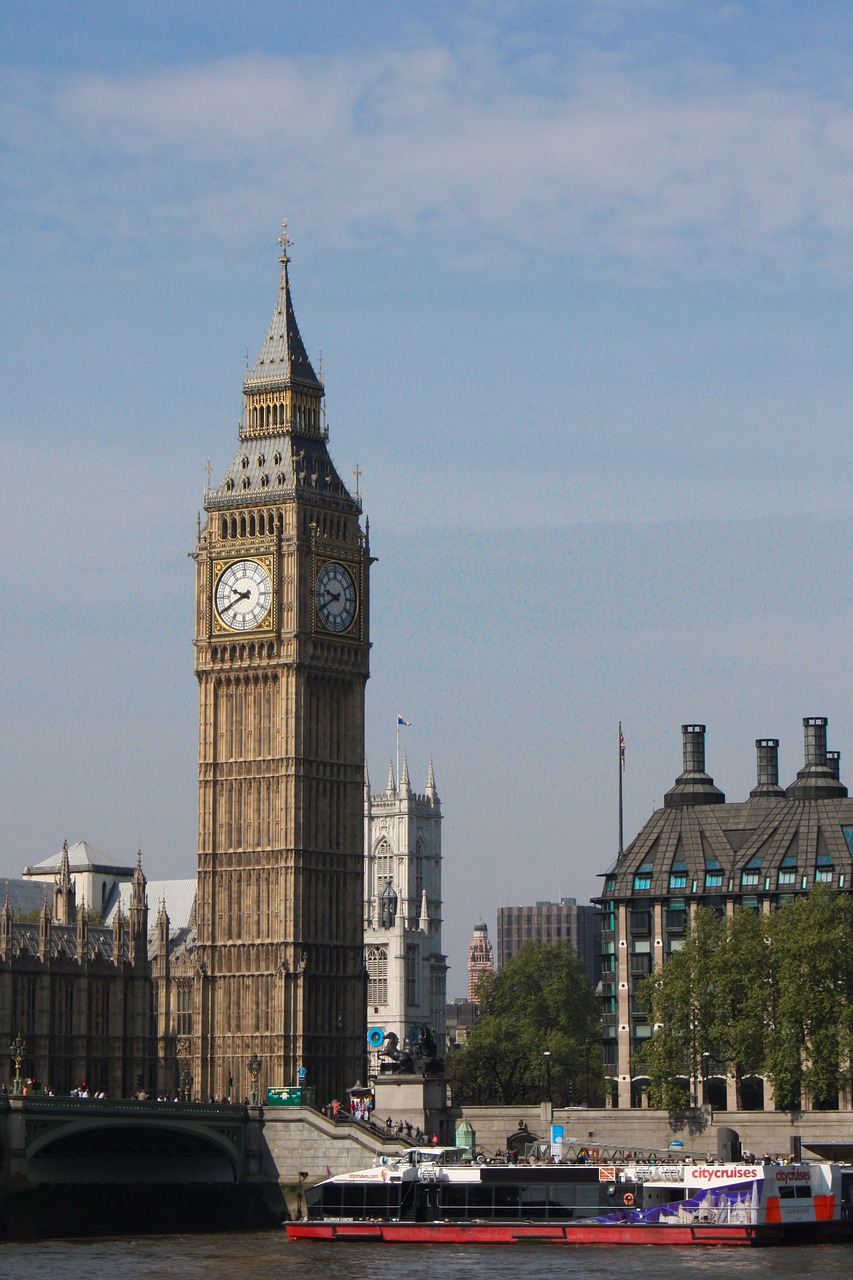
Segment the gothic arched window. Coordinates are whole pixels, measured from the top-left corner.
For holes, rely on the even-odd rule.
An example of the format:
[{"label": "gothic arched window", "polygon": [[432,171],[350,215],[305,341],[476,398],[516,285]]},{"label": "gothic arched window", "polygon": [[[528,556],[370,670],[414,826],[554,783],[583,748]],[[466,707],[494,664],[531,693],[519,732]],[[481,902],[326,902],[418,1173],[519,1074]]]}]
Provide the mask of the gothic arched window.
[{"label": "gothic arched window", "polygon": [[383,947],[370,947],[367,956],[368,986],[368,1003],[372,1005],[379,1005],[386,1004],[388,999],[388,958],[387,949]]},{"label": "gothic arched window", "polygon": [[374,852],[375,864],[375,891],[377,895],[380,891],[385,880],[393,875],[393,862],[391,846],[387,839],[383,838],[377,845]]}]

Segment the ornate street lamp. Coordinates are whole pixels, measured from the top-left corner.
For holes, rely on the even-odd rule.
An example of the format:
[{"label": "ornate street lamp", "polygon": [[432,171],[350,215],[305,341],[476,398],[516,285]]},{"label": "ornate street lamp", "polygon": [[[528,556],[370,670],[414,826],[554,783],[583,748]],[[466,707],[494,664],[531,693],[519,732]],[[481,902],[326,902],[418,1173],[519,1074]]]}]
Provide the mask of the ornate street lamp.
[{"label": "ornate street lamp", "polygon": [[551,1051],[546,1050],[542,1052],[545,1059],[547,1082],[547,1094],[548,1102],[551,1103],[551,1072],[550,1065]]},{"label": "ornate street lamp", "polygon": [[252,1080],[252,1086],[251,1101],[253,1105],[258,1105],[258,1077],[261,1070],[262,1062],[255,1051],[247,1064]]},{"label": "ornate street lamp", "polygon": [[15,1075],[12,1085],[12,1096],[23,1096],[24,1081],[21,1072],[24,1054],[26,1051],[26,1045],[20,1033],[10,1047],[10,1056],[14,1058],[15,1066]]},{"label": "ornate street lamp", "polygon": [[191,1094],[193,1082],[193,1078],[187,1065],[184,1071],[181,1082],[182,1084],[184,1100],[188,1102],[191,1100]]}]

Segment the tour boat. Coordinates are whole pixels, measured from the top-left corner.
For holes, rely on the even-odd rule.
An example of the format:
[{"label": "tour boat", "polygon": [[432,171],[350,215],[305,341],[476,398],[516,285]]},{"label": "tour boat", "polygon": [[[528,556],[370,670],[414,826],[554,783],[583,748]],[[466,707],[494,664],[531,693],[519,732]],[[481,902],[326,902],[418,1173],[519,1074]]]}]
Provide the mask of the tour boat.
[{"label": "tour boat", "polygon": [[306,1217],[285,1223],[290,1240],[371,1241],[417,1243],[510,1243],[528,1241],[592,1244],[758,1245],[849,1240],[850,1229],[843,1197],[841,1168],[827,1163],[634,1163],[524,1164],[472,1162],[464,1148],[414,1148],[399,1157],[384,1157],[372,1168],[330,1177],[306,1192]]}]

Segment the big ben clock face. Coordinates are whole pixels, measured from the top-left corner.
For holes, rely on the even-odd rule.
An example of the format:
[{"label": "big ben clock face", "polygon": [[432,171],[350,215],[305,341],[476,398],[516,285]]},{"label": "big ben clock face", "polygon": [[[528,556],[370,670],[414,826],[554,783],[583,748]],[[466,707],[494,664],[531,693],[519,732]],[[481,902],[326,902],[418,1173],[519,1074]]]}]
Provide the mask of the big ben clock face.
[{"label": "big ben clock face", "polygon": [[262,626],[267,619],[271,609],[273,596],[271,576],[263,564],[251,559],[244,559],[230,563],[217,579],[215,590],[215,607],[219,620],[228,628],[235,631],[248,631]]},{"label": "big ben clock face", "polygon": [[358,605],[356,586],[352,574],[345,566],[337,562],[330,561],[325,563],[318,572],[315,584],[315,604],[318,617],[324,628],[336,634],[344,633],[351,628],[356,617]]}]

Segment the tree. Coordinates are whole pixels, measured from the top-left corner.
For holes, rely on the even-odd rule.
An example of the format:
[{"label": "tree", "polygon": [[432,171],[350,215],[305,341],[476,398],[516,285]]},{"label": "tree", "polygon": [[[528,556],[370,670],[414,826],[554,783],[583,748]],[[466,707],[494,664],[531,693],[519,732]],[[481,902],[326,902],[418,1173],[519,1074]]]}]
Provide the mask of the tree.
[{"label": "tree", "polygon": [[568,943],[545,943],[534,941],[526,943],[500,971],[483,979],[479,991],[481,1014],[469,1033],[467,1044],[453,1059],[454,1079],[482,1101],[496,1101],[508,1105],[551,1095],[551,1101],[563,1102],[586,1093],[587,1078],[600,1090],[600,1067],[592,1067],[590,1045],[599,1045],[601,1032],[598,1003],[583,966]]},{"label": "tree", "polygon": [[705,1063],[715,1062],[734,1077],[740,1106],[744,1075],[761,1073],[772,1083],[777,1108],[798,1108],[805,1090],[816,1107],[833,1101],[850,1073],[853,1050],[853,958],[849,942],[853,936],[853,902],[849,896],[820,885],[768,915],[740,907],[725,923],[705,908],[698,907],[689,925],[682,949],[643,983],[637,998],[647,1001],[654,1029],[648,1050],[651,1100],[656,1104],[677,1111],[690,1100],[684,1081],[706,1079]]},{"label": "tree", "polygon": [[703,1060],[718,1055],[714,1037],[717,1031],[715,965],[725,937],[725,926],[711,909],[699,907],[689,923],[681,950],[673,952],[667,963],[644,980],[637,992],[637,1000],[647,1005],[654,1030],[648,1046],[646,1063],[650,1080],[650,1102],[672,1111],[680,1110],[692,1102],[691,1081],[695,1090],[703,1076]]},{"label": "tree", "polygon": [[766,1050],[769,949],[768,918],[753,910],[740,908],[727,922],[721,945],[712,962],[713,1004],[712,1034],[714,1061],[734,1077],[738,1109],[743,1105],[742,1089],[744,1076],[762,1071]]},{"label": "tree", "polygon": [[853,1008],[853,970],[849,953],[853,926],[853,906],[849,897],[818,884],[809,895],[798,898],[770,917],[769,942],[770,965],[767,1045],[765,1057],[766,1072],[773,1083],[777,1107],[790,1108],[801,1106],[802,1091],[807,1091],[816,1106],[835,1098],[850,1067],[851,1039],[851,1012]]}]

